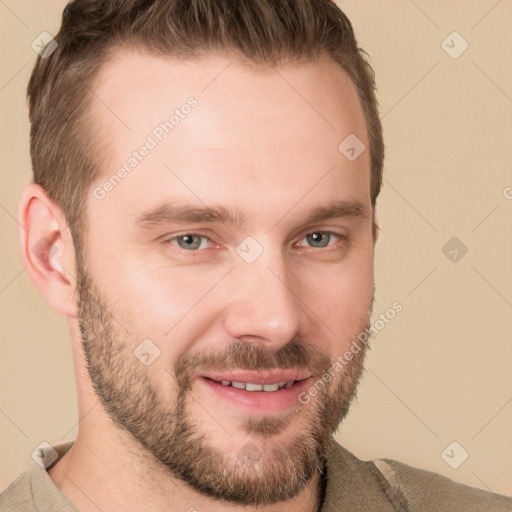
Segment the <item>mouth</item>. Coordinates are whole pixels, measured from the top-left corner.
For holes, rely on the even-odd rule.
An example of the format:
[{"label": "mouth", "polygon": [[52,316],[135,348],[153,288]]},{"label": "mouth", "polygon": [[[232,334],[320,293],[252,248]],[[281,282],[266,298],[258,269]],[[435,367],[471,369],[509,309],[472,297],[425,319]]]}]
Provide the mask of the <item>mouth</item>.
[{"label": "mouth", "polygon": [[229,386],[233,387],[237,389],[243,389],[247,391],[254,392],[262,391],[267,392],[273,392],[277,391],[281,389],[287,389],[291,387],[294,383],[299,381],[294,380],[279,382],[280,383],[261,384],[246,382],[235,381],[231,381],[223,379],[219,382],[212,379],[209,379],[215,382],[224,386]]},{"label": "mouth", "polygon": [[198,382],[218,399],[240,411],[258,415],[265,415],[281,413],[297,405],[299,394],[312,383],[313,378],[308,372],[291,370],[272,372],[241,372],[225,374],[216,374],[202,375],[197,378]]}]

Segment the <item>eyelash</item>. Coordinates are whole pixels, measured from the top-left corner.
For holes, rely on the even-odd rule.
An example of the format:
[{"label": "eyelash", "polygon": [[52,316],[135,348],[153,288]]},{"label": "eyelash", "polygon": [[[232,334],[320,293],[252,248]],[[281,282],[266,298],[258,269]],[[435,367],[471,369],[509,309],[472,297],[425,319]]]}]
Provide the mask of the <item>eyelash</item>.
[{"label": "eyelash", "polygon": [[[210,242],[213,242],[210,237],[202,233],[187,232],[182,234],[174,235],[164,240],[165,244],[175,245],[172,242],[182,237],[188,236],[192,236],[199,237],[206,239]],[[306,233],[301,239],[302,240],[311,235],[316,234],[324,234],[333,235],[338,238],[339,241],[343,241],[347,239],[347,236],[333,231],[323,230],[319,230]],[[175,246],[180,252],[192,257],[196,256],[205,249],[186,250],[176,245]],[[322,249],[326,250],[334,247],[338,244],[332,244],[325,247],[321,247],[317,248],[309,246],[309,248],[314,249]],[[300,246],[303,247],[308,247],[306,246]]]}]

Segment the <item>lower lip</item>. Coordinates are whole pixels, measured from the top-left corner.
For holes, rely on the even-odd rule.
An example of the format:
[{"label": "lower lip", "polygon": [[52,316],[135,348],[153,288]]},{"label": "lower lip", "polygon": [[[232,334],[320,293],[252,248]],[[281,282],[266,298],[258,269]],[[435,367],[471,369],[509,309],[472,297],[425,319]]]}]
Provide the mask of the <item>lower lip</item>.
[{"label": "lower lip", "polygon": [[290,388],[272,392],[260,391],[249,391],[232,387],[223,385],[205,377],[199,377],[198,381],[212,391],[219,397],[237,408],[246,412],[258,414],[273,414],[285,411],[297,405],[299,394],[308,388],[313,381],[312,377],[295,382]]}]

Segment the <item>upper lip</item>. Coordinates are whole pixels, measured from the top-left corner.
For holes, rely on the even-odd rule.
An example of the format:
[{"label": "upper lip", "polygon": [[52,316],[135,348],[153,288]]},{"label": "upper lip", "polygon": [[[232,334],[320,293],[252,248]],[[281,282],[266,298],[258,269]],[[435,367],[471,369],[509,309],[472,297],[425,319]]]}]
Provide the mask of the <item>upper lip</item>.
[{"label": "upper lip", "polygon": [[289,369],[274,369],[270,370],[251,371],[245,370],[215,371],[204,373],[199,376],[205,377],[219,382],[223,380],[259,384],[263,385],[268,384],[292,381],[301,380],[311,377],[311,373],[307,370]]}]

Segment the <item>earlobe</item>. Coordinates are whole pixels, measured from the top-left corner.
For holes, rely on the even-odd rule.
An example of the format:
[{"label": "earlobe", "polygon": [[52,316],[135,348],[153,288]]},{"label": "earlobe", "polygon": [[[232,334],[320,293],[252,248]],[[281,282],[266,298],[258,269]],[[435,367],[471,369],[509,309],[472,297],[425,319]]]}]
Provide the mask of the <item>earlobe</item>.
[{"label": "earlobe", "polygon": [[46,300],[55,311],[68,317],[77,317],[75,290],[75,256],[73,242],[68,230],[64,216],[60,208],[53,202],[39,185],[31,183],[23,190],[18,209],[19,237],[22,260],[29,276]]},{"label": "earlobe", "polygon": [[378,219],[377,208],[376,204],[373,208],[372,219],[372,226],[373,238],[374,246],[380,237],[380,224]]},{"label": "earlobe", "polygon": [[379,240],[380,236],[380,227],[377,222],[375,222],[373,227],[373,231],[374,245]]}]

